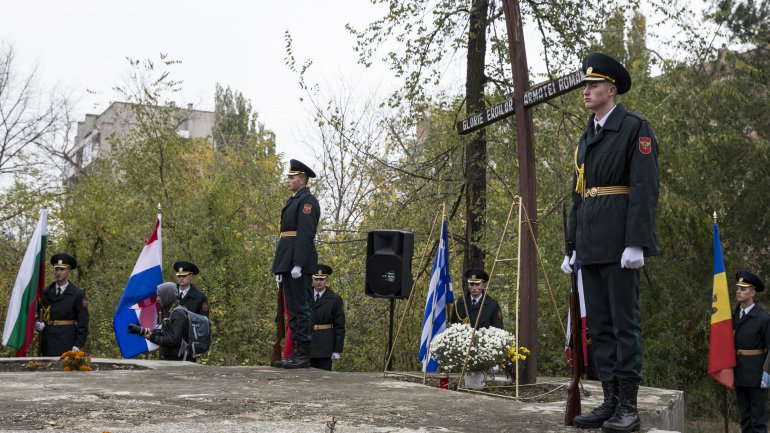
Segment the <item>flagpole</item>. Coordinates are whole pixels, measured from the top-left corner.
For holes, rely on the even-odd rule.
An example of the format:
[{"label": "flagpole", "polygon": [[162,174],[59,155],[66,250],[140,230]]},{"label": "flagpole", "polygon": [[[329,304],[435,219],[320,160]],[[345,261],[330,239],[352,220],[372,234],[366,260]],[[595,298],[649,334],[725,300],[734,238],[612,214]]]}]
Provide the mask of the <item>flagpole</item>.
[{"label": "flagpole", "polygon": [[724,427],[724,431],[725,433],[729,433],[728,430],[728,426],[727,405],[727,387],[723,386],[723,411]]}]

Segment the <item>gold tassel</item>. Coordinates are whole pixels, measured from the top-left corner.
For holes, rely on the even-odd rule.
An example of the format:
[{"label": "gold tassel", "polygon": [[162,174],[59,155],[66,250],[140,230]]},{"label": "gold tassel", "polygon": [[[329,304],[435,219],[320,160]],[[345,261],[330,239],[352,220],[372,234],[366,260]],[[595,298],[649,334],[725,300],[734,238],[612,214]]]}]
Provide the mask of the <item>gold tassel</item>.
[{"label": "gold tassel", "polygon": [[579,146],[576,146],[574,156],[574,163],[577,177],[575,191],[577,193],[583,197],[585,197],[585,192],[586,184],[585,186],[584,164],[578,165],[578,152]]}]

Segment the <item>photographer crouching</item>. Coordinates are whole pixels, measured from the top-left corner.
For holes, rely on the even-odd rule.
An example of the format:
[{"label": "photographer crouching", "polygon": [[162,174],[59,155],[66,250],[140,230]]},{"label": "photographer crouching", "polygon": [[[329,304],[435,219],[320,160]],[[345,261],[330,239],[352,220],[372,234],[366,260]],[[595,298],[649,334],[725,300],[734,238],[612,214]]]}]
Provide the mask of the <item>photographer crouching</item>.
[{"label": "photographer crouching", "polygon": [[[159,328],[152,330],[133,324],[128,325],[128,332],[132,334],[138,334],[159,346],[160,360],[180,361],[185,359],[180,354],[183,341],[187,339],[188,329],[188,318],[183,308],[177,308],[179,292],[175,283],[171,282],[165,282],[157,286],[157,301],[161,307],[162,324]],[[194,361],[192,357],[187,359]]]}]

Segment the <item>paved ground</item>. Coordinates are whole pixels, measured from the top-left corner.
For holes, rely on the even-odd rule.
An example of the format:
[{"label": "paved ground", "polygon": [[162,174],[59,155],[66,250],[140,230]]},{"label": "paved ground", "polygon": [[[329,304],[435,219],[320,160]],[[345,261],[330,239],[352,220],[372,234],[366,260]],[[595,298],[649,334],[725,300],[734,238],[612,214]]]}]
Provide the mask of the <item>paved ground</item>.
[{"label": "paved ground", "polygon": [[[214,367],[158,361],[134,361],[150,370],[75,372],[41,371],[0,374],[0,432],[30,431],[140,433],[203,432],[332,432],[336,433],[433,432],[584,432],[563,425],[563,403],[527,404],[506,399],[438,389],[383,377],[382,373],[330,373],[313,369],[285,370],[266,367]],[[664,432],[651,427],[670,428],[676,406],[681,404],[681,392],[647,389],[639,396],[643,406],[643,432]],[[594,404],[596,396],[583,402],[585,408]],[[589,382],[585,386],[596,391],[595,385]],[[123,362],[94,359],[98,362]]]}]

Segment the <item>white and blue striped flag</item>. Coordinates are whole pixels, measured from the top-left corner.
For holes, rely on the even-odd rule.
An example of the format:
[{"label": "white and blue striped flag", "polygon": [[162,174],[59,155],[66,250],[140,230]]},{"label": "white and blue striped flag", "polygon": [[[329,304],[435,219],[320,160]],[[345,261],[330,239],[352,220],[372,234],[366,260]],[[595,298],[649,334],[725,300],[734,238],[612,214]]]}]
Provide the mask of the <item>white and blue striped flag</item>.
[{"label": "white and blue striped flag", "polygon": [[419,359],[422,363],[422,371],[429,372],[436,372],[439,363],[429,354],[430,343],[436,336],[445,331],[447,322],[447,305],[454,303],[449,266],[448,229],[448,222],[444,221],[442,225],[442,233],[434,261],[425,307],[419,355]]}]

